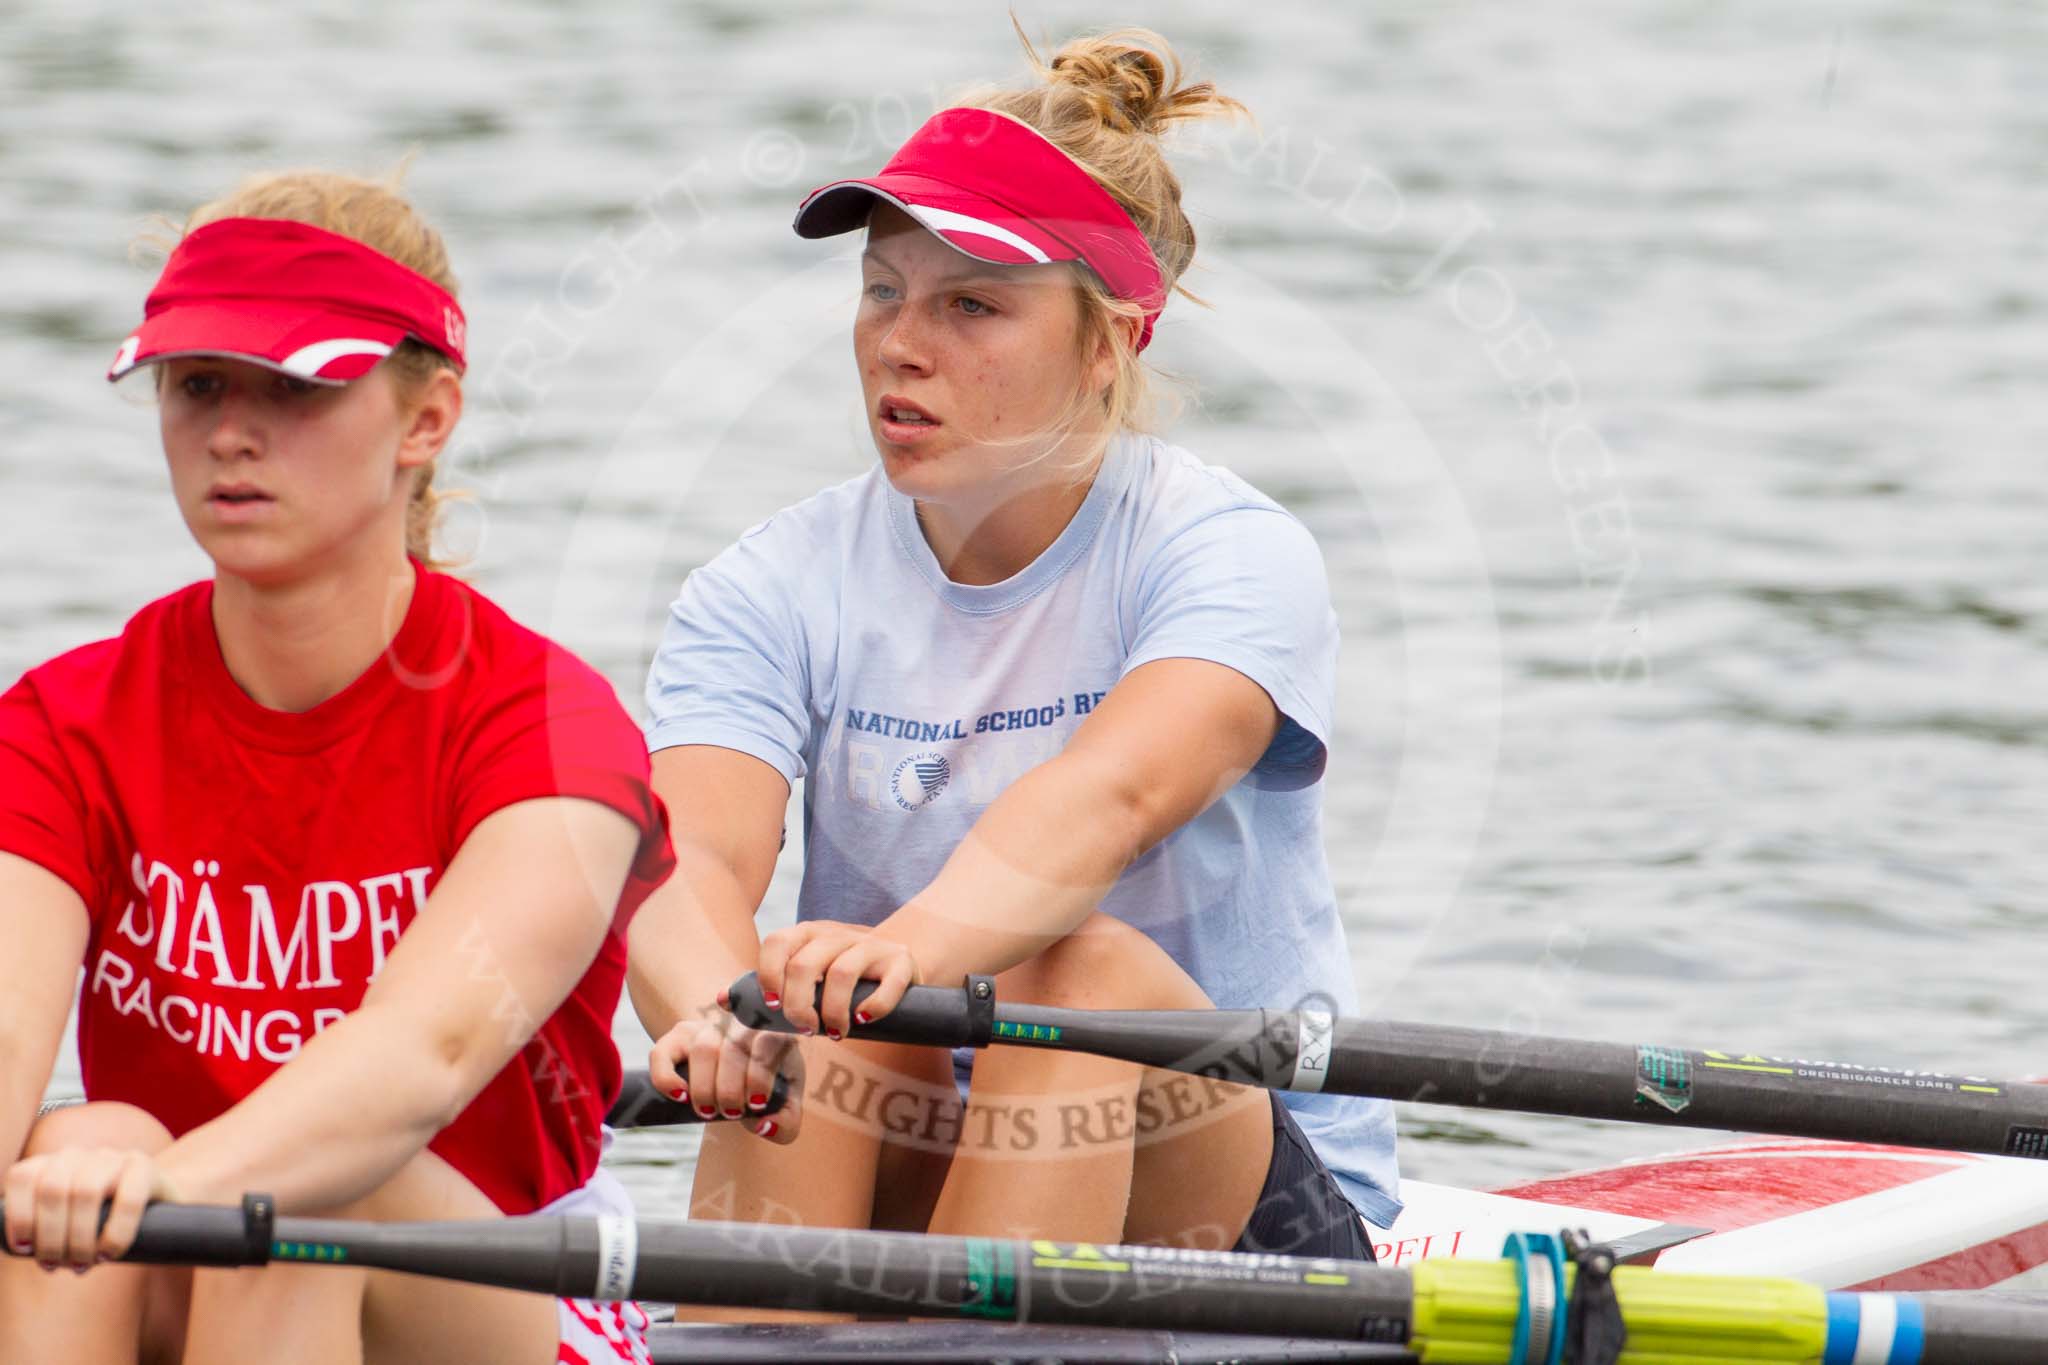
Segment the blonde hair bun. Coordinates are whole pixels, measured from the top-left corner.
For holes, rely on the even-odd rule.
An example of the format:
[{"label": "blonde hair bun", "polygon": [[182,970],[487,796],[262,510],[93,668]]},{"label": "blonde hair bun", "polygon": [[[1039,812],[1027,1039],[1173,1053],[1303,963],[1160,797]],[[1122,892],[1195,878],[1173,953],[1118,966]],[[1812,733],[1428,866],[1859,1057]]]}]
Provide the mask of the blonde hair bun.
[{"label": "blonde hair bun", "polygon": [[1106,128],[1118,133],[1156,135],[1173,121],[1244,112],[1239,102],[1220,95],[1210,82],[1187,83],[1179,57],[1159,34],[1142,28],[1128,28],[1069,40],[1045,65],[1034,62],[1049,85],[1071,88]]}]

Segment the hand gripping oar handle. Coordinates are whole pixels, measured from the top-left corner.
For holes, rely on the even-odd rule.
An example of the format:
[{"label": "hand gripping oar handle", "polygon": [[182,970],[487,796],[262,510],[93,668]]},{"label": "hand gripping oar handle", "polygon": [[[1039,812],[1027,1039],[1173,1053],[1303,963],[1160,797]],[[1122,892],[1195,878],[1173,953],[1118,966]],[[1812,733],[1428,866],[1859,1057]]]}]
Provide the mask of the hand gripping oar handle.
[{"label": "hand gripping oar handle", "polygon": [[226,1268],[261,1266],[271,1261],[275,1238],[276,1209],[271,1195],[245,1194],[239,1207],[190,1204],[152,1203],[144,1209],[134,1241],[124,1259],[140,1262]]},{"label": "hand gripping oar handle", "polygon": [[[993,979],[983,976],[969,976],[964,988],[910,986],[897,1006],[884,1018],[854,1027],[853,1036],[868,1040],[945,1047],[983,1047],[992,1041],[997,1016]],[[760,1031],[795,1032],[779,1008],[768,1007],[757,973],[748,972],[729,987],[727,1008],[740,1023]],[[850,998],[855,1009],[872,995],[878,982],[858,981]]]},{"label": "hand gripping oar handle", "polygon": [[[607,1114],[605,1122],[613,1128],[639,1128],[706,1123],[723,1120],[718,1113],[707,1119],[687,1102],[678,1101],[659,1093],[645,1069],[625,1072],[620,1095]],[[789,1096],[789,1084],[786,1077],[778,1073],[763,1108],[749,1111],[746,1117],[755,1118],[774,1113],[783,1108]]]}]

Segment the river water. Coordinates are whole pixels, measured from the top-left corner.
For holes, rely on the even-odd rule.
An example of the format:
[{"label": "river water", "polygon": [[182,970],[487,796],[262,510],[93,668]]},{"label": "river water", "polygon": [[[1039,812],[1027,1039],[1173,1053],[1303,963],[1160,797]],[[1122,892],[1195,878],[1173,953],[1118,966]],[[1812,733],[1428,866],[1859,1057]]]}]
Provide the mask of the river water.
[{"label": "river water", "polygon": [[[1990,3],[1245,6],[1185,0],[1123,7],[1162,28],[1259,122],[1201,132],[1177,151],[1203,250],[1191,286],[1215,307],[1173,304],[1152,353],[1194,393],[1170,434],[1284,499],[1322,540],[1346,637],[1329,793],[1329,850],[1370,1009],[1398,1017],[1511,1031],[1720,1046],[1995,1075],[2046,1072],[2041,832],[2048,824],[2048,568],[2038,371],[2048,354],[2048,20],[2038,8]],[[375,171],[417,148],[410,187],[449,237],[471,318],[470,410],[447,479],[478,494],[452,528],[485,591],[598,664],[634,708],[665,604],[684,574],[765,514],[866,464],[846,331],[855,285],[846,242],[800,243],[786,225],[803,189],[872,168],[950,89],[1022,72],[1000,7],[445,4],[0,8],[0,679],[117,627],[136,607],[205,571],[169,500],[148,404],[99,378],[151,279],[125,248],[150,213],[180,213],[249,170],[303,164]],[[1407,1173],[1493,1185],[1697,1140],[1685,1134],[1413,1107],[1404,1116]],[[636,1135],[614,1155],[647,1201],[680,1206],[690,1140]],[[1024,0],[1018,17],[1040,39],[1098,21],[1100,6]],[[765,914],[788,916],[800,850],[790,850]]]}]

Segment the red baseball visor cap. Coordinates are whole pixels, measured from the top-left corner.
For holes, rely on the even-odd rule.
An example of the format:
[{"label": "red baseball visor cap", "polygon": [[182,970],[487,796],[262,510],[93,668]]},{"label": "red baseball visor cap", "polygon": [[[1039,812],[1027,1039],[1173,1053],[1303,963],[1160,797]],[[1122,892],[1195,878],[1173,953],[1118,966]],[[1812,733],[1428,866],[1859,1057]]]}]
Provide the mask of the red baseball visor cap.
[{"label": "red baseball visor cap", "polygon": [[1046,138],[1022,122],[985,109],[958,108],[941,111],[916,131],[874,177],[833,182],[811,192],[799,207],[793,226],[805,239],[833,236],[864,227],[877,199],[896,205],[954,249],[976,259],[1003,264],[1079,262],[1087,266],[1113,296],[1139,304],[1145,312],[1138,348],[1148,345],[1166,293],[1159,264],[1144,236],[1121,205],[1086,170]]},{"label": "red baseball visor cap", "polygon": [[367,374],[404,339],[411,337],[447,356],[459,371],[464,367],[465,316],[452,295],[417,272],[351,238],[296,221],[230,217],[194,229],[176,246],[148,297],[143,325],[123,342],[107,376],[113,382],[141,365],[179,357],[217,356],[255,363],[306,380],[338,386]]}]

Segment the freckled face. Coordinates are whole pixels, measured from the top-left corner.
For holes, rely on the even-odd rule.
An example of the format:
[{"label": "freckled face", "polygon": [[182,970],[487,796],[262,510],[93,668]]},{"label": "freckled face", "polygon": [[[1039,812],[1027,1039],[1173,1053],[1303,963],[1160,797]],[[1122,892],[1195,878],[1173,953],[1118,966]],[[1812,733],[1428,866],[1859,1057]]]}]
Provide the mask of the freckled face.
[{"label": "freckled face", "polygon": [[318,385],[242,361],[196,358],[166,362],[159,391],[160,427],[175,496],[188,528],[219,570],[260,583],[290,581],[334,559],[361,551],[362,537],[389,521],[401,527],[412,461],[401,450],[407,424],[392,377],[382,367],[345,386]]},{"label": "freckled face", "polygon": [[942,502],[953,496],[982,494],[1007,482],[1060,438],[1048,428],[1068,417],[1086,376],[1079,349],[1080,305],[1070,266],[985,264],[955,250],[891,204],[878,203],[871,218],[853,339],[872,434],[890,482],[909,497]]}]

